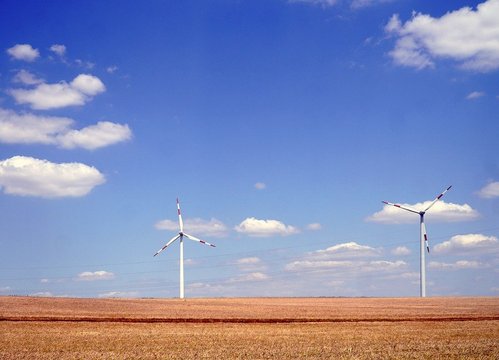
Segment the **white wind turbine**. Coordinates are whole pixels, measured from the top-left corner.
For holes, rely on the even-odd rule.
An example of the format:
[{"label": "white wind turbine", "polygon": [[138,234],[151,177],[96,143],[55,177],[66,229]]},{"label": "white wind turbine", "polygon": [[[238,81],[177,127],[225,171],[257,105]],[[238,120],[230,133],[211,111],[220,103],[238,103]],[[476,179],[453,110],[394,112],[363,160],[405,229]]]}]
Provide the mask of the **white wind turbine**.
[{"label": "white wind turbine", "polygon": [[155,256],[157,255],[178,239],[180,239],[180,298],[183,299],[184,297],[184,272],[183,249],[183,238],[185,237],[191,240],[213,247],[216,247],[214,245],[190,235],[183,232],[183,223],[181,214],[180,205],[177,197],[177,206],[179,222],[179,228],[180,230],[178,234],[169,241],[159,250],[153,255]]},{"label": "white wind turbine", "polygon": [[398,204],[391,203],[386,201],[383,201],[384,204],[391,205],[416,214],[420,215],[420,297],[426,297],[426,279],[425,256],[425,245],[429,254],[429,247],[427,234],[426,229],[424,222],[424,215],[437,201],[441,199],[446,192],[451,189],[452,185],[451,185],[439,195],[434,199],[428,207],[422,211],[418,211],[414,209]]}]

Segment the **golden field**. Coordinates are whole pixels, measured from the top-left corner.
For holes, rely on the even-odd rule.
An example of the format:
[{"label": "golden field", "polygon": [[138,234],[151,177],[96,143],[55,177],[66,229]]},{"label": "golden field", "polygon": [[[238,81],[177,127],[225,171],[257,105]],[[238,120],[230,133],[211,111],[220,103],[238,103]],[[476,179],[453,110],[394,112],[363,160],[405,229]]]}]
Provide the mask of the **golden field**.
[{"label": "golden field", "polygon": [[154,359],[197,359],[208,358],[231,359],[329,359],[333,358],[384,359],[410,358],[495,359],[499,359],[499,298],[260,298],[163,300],[159,299],[93,299],[0,297],[0,359]]}]

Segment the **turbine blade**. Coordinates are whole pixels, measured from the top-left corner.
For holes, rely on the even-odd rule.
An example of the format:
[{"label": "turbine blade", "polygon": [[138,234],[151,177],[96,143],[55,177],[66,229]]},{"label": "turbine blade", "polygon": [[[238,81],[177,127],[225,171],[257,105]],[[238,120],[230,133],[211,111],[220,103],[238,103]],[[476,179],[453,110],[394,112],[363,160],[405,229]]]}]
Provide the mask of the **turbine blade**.
[{"label": "turbine blade", "polygon": [[433,202],[423,211],[425,212],[431,208],[437,201],[441,199],[446,192],[451,189],[452,185],[451,185],[446,189],[433,200]]},{"label": "turbine blade", "polygon": [[386,201],[382,201],[384,204],[393,206],[408,211],[418,214],[420,212],[413,209],[399,204],[391,203]]},{"label": "turbine blade", "polygon": [[423,220],[422,225],[423,235],[426,247],[428,254],[430,251],[429,246],[429,242],[427,234],[426,227],[424,222]]},{"label": "turbine blade", "polygon": [[185,234],[184,232],[184,237],[185,235],[188,239],[199,242],[206,245],[213,247],[217,247],[213,244],[211,244],[203,240],[197,238],[191,235]]},{"label": "turbine blade", "polygon": [[180,232],[183,232],[183,222],[181,212],[179,200],[177,197],[177,206],[179,222]]},{"label": "turbine blade", "polygon": [[179,238],[180,238],[180,234],[177,235],[164,245],[161,249],[156,252],[153,256],[155,256],[157,255],[164,250],[176,240]]}]

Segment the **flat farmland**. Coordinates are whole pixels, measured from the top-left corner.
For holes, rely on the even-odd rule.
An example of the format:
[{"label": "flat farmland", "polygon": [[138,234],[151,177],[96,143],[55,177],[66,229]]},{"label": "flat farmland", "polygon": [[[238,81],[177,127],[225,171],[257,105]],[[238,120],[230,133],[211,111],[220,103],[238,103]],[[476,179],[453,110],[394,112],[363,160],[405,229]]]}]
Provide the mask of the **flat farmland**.
[{"label": "flat farmland", "polygon": [[499,298],[237,298],[176,300],[172,299],[95,299],[0,297],[0,359],[125,359],[147,358],[182,359],[217,358],[243,359],[354,358],[362,359],[379,358],[412,358],[499,359]]}]

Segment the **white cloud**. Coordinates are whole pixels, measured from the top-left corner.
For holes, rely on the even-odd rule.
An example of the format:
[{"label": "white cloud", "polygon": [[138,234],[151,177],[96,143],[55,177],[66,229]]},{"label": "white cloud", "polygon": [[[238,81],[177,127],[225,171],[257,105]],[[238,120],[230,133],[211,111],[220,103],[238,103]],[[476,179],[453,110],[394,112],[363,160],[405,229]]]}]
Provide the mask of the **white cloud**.
[{"label": "white cloud", "polygon": [[245,258],[241,258],[235,261],[235,263],[240,270],[243,271],[250,272],[248,271],[255,272],[260,272],[266,270],[267,267],[263,264],[260,258],[256,257],[247,257]]},{"label": "white cloud", "polygon": [[41,160],[30,157],[19,156],[15,156],[0,162],[0,186],[6,194],[25,196],[32,196],[48,198],[65,197],[80,197],[86,195],[96,186],[105,182],[105,178],[96,168],[80,163],[53,163],[46,160]]},{"label": "white cloud", "polygon": [[477,6],[476,10],[469,7],[464,7],[458,10],[449,12],[439,18],[419,13],[414,13],[411,19],[402,24],[397,14],[393,15],[385,27],[385,31],[396,36],[397,40],[395,47],[390,54],[396,64],[420,69],[434,66],[434,61],[438,59],[450,59],[456,61],[462,68],[480,71],[491,71],[499,68],[499,14],[499,0],[489,0]]},{"label": "white cloud", "polygon": [[463,235],[458,235],[454,236],[449,240],[436,245],[433,248],[435,253],[446,253],[464,251],[468,252],[470,251],[477,250],[488,251],[492,249],[498,249],[499,241],[497,237],[493,236],[488,236],[481,234],[467,234]]},{"label": "white cloud", "polygon": [[479,196],[487,199],[499,197],[499,181],[495,182],[492,182],[483,187],[478,193]]},{"label": "white cloud", "polygon": [[59,56],[62,57],[65,55],[66,51],[66,46],[64,45],[59,44],[55,44],[50,47],[50,50]]},{"label": "white cloud", "polygon": [[315,269],[319,269],[342,268],[350,268],[355,267],[356,263],[352,261],[323,260],[297,260],[299,261],[294,261],[290,263],[286,264],[285,269],[289,271],[294,271]]},{"label": "white cloud", "polygon": [[25,113],[19,114],[13,111],[0,108],[0,142],[7,143],[28,143],[55,144],[57,135],[68,131],[69,127],[74,121],[68,118],[62,117],[40,116],[29,113]]},{"label": "white cloud", "polygon": [[56,145],[63,148],[74,148],[79,147],[92,150],[130,139],[132,135],[131,131],[128,126],[109,122],[103,122],[77,130],[73,130],[69,127],[75,122],[72,119],[63,117],[41,116],[30,113],[23,113],[19,114],[13,111],[0,108],[0,142],[14,144],[31,144],[35,143]]},{"label": "white cloud", "polygon": [[254,184],[255,189],[260,190],[262,190],[266,188],[266,184],[262,182],[258,182]]},{"label": "white cloud", "polygon": [[366,245],[361,245],[355,242],[348,242],[335,245],[323,250],[318,250],[311,253],[309,255],[317,259],[318,258],[350,258],[363,257],[376,256],[380,254],[379,250]]},{"label": "white cloud", "polygon": [[11,291],[11,287],[9,286],[2,286],[4,287],[0,287],[0,294],[5,294],[10,292]]},{"label": "white cloud", "polygon": [[247,257],[245,258],[237,259],[236,264],[241,265],[251,265],[258,264],[262,261],[257,257]]},{"label": "white cloud", "polygon": [[139,296],[139,293],[136,291],[131,291],[127,292],[121,291],[109,291],[111,292],[102,293],[97,296],[100,298],[134,298]]},{"label": "white cloud", "polygon": [[101,80],[94,76],[86,74],[80,74],[69,83],[63,81],[53,84],[40,83],[34,89],[12,89],[8,91],[15,99],[18,104],[28,104],[32,109],[43,110],[72,106],[83,105],[92,99],[96,95],[105,91],[105,87]]},{"label": "white cloud", "polygon": [[[462,204],[447,203],[444,201],[439,201],[429,210],[427,216],[430,216],[432,221],[448,222],[452,222],[472,220],[476,219],[479,215],[479,213],[467,204]],[[391,224],[413,223],[418,221],[417,214],[406,211],[390,205],[384,205],[382,210],[371,215],[366,218],[367,221]],[[432,201],[425,201],[427,202],[412,204],[400,204],[402,205],[419,211],[428,207]]]},{"label": "white cloud", "polygon": [[18,44],[8,49],[7,48],[7,53],[14,59],[18,60],[22,60],[26,61],[31,62],[37,59],[40,55],[38,49],[34,49],[30,44]]},{"label": "white cloud", "polygon": [[[212,218],[210,220],[206,220],[199,218],[194,218],[190,219],[184,219],[184,228],[186,232],[195,236],[200,235],[218,237],[222,237],[226,236],[228,232],[228,228],[224,223],[219,220]],[[179,229],[179,225],[177,221],[174,221],[167,219],[157,222],[155,225],[156,228],[161,230],[178,231]]]},{"label": "white cloud", "polygon": [[372,6],[383,3],[387,3],[392,1],[394,0],[353,0],[351,3],[351,8],[356,9],[364,8],[367,7]]},{"label": "white cloud", "polygon": [[106,71],[111,74],[112,74],[118,70],[118,67],[116,65],[113,65],[108,67],[107,66]]},{"label": "white cloud", "polygon": [[400,260],[394,261],[379,260],[377,261],[372,261],[362,267],[362,271],[366,272],[379,271],[391,271],[406,268],[408,264],[404,261]]},{"label": "white cloud", "polygon": [[101,80],[94,76],[86,74],[79,74],[71,83],[71,87],[79,91],[83,94],[90,96],[94,96],[104,91],[105,91],[105,87]]},{"label": "white cloud", "polygon": [[395,270],[403,269],[407,267],[407,263],[400,260],[392,262],[383,260],[373,261],[347,261],[325,260],[301,260],[288,263],[284,268],[289,271],[316,270],[341,269],[348,271],[352,274],[375,272],[389,272]]},{"label": "white cloud", "polygon": [[467,101],[468,100],[474,100],[482,97],[485,96],[485,92],[479,91],[474,91],[470,93],[466,96]]},{"label": "white cloud", "polygon": [[445,263],[441,262],[431,261],[428,266],[432,269],[449,270],[475,269],[483,268],[488,266],[477,261],[460,260],[453,263]]},{"label": "white cloud", "polygon": [[312,224],[308,224],[307,227],[308,230],[317,231],[322,229],[322,225],[319,223],[310,223]]},{"label": "white cloud", "polygon": [[301,3],[315,5],[326,7],[333,6],[337,4],[338,2],[338,0],[287,0],[291,3]]},{"label": "white cloud", "polygon": [[50,292],[46,291],[48,292],[38,292],[30,294],[29,296],[38,297],[54,297],[54,295]]},{"label": "white cloud", "polygon": [[23,69],[17,72],[13,79],[13,82],[28,85],[35,85],[43,83],[45,81],[42,79],[38,78],[33,74],[28,71]]},{"label": "white cloud", "polygon": [[84,61],[80,59],[76,59],[75,62],[77,65],[78,66],[91,70],[92,69],[95,67],[95,64],[91,62],[87,61]]},{"label": "white cloud", "polygon": [[100,271],[88,272],[90,271],[83,272],[79,274],[78,275],[76,279],[76,280],[81,281],[90,281],[107,280],[111,280],[115,278],[115,277],[114,273],[101,270]]},{"label": "white cloud", "polygon": [[392,254],[398,256],[403,256],[408,255],[411,253],[410,249],[404,246],[399,246],[397,247],[391,251]]},{"label": "white cloud", "polygon": [[228,283],[241,282],[248,282],[263,281],[269,279],[269,276],[264,273],[260,272],[251,272],[253,273],[244,274],[235,278],[228,279]]},{"label": "white cloud", "polygon": [[104,121],[78,130],[71,130],[58,136],[57,137],[57,142],[61,147],[70,149],[79,147],[91,150],[107,146],[131,139],[132,133],[128,125],[117,124],[110,122]]},{"label": "white cloud", "polygon": [[300,231],[297,228],[290,225],[286,225],[278,220],[261,220],[251,217],[247,218],[234,228],[237,232],[256,237],[266,237],[279,235],[280,236],[294,235]]}]

